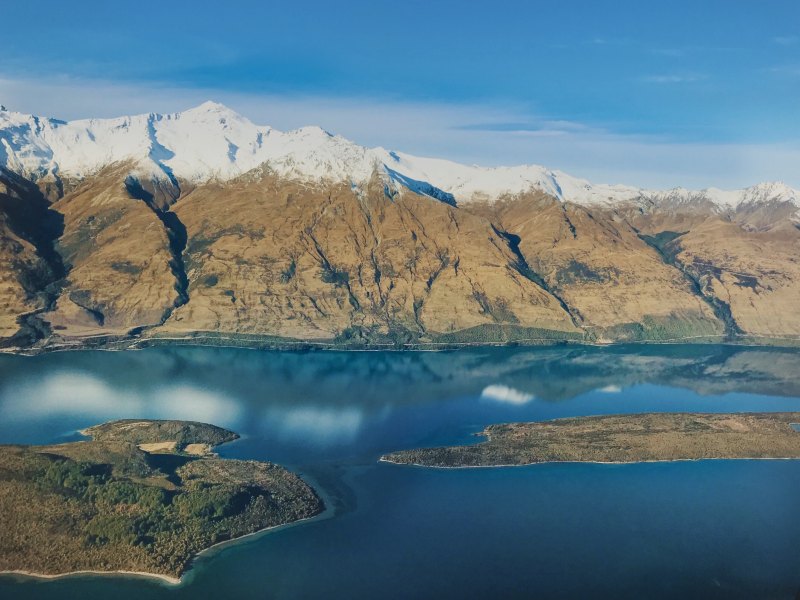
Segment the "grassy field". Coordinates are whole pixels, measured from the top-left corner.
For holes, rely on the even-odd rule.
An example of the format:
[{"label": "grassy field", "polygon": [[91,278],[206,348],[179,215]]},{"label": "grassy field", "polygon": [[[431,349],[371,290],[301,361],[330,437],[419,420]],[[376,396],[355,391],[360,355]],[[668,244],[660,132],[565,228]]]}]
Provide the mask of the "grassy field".
[{"label": "grassy field", "polygon": [[[192,445],[211,447],[238,438],[235,433],[213,426],[188,421],[116,421],[87,429],[93,440],[47,446],[0,446],[0,571],[23,571],[50,575],[81,571],[130,571],[180,577],[197,553],[217,543],[267,528],[314,516],[323,510],[323,504],[312,488],[291,472],[272,463],[221,459],[211,455],[197,457],[182,451]],[[152,444],[171,449],[148,453],[139,447]]]}]

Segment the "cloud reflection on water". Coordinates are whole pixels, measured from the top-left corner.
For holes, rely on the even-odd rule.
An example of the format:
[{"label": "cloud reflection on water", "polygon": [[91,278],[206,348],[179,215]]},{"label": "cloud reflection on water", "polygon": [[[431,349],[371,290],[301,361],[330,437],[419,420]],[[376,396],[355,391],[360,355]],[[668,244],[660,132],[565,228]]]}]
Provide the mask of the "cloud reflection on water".
[{"label": "cloud reflection on water", "polygon": [[355,438],[363,426],[365,419],[364,412],[356,407],[324,407],[304,406],[290,409],[273,408],[267,411],[265,417],[264,428],[275,429],[285,439],[304,439],[315,445],[320,446],[349,441]]},{"label": "cloud reflection on water", "polygon": [[0,418],[7,423],[35,422],[44,418],[75,418],[89,425],[119,418],[151,418],[192,420],[216,424],[236,430],[242,427],[243,421],[255,419],[261,429],[286,441],[291,440],[307,443],[320,447],[352,441],[363,427],[366,417],[362,406],[352,405],[339,406],[287,403],[266,397],[255,402],[234,395],[211,390],[186,382],[159,384],[152,380],[140,386],[117,385],[84,371],[63,370],[28,378],[0,388]]},{"label": "cloud reflection on water", "polygon": [[623,390],[621,386],[612,384],[613,385],[609,385],[599,388],[597,391],[604,393],[619,393]]},{"label": "cloud reflection on water", "polygon": [[79,371],[61,371],[21,382],[12,387],[7,387],[0,392],[0,417],[7,421],[19,421],[32,420],[47,416],[77,415],[100,421],[116,418],[134,418],[141,417],[197,420],[231,426],[235,426],[241,416],[241,407],[239,403],[223,394],[207,390],[187,384],[167,385],[157,385],[143,389],[133,389],[114,386],[95,376]]},{"label": "cloud reflection on water", "polygon": [[533,395],[502,384],[492,384],[484,388],[481,393],[481,398],[487,399],[498,402],[514,405],[525,405],[536,397]]},{"label": "cloud reflection on water", "polygon": [[[718,346],[678,347],[638,346],[634,348],[486,348],[449,352],[269,352],[227,348],[165,347],[133,352],[68,352],[29,357],[0,355],[0,431],[3,441],[38,439],[43,430],[68,429],[120,418],[174,418],[200,420],[319,450],[349,443],[360,438],[380,440],[378,432],[383,421],[399,420],[405,431],[417,426],[420,419],[431,420],[438,407],[452,401],[459,411],[475,411],[475,422],[488,418],[545,418],[564,413],[553,404],[583,397],[594,404],[588,410],[625,408],[631,390],[644,383],[689,389],[702,396],[742,392],[800,398],[800,351],[781,349],[744,349]],[[449,427],[449,417],[443,415],[441,427]]]}]

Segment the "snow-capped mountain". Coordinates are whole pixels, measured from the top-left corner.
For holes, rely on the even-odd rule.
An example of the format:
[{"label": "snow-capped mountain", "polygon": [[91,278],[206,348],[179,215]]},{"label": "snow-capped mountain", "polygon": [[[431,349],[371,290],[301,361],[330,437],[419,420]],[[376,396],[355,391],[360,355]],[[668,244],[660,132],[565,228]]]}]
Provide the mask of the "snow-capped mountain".
[{"label": "snow-capped mountain", "polygon": [[446,160],[418,157],[381,148],[367,148],[314,126],[286,132],[255,124],[220,103],[206,102],[194,108],[173,114],[149,114],[107,119],[63,121],[0,110],[0,165],[32,179],[54,176],[82,179],[115,162],[130,161],[135,176],[159,179],[177,179],[198,183],[213,180],[225,181],[264,165],[281,176],[303,180],[347,182],[357,186],[366,182],[377,169],[397,185],[449,202],[491,201],[506,194],[516,194],[536,188],[565,201],[585,205],[612,204],[644,198],[656,201],[687,202],[706,200],[723,209],[750,202],[789,201],[800,206],[800,192],[780,183],[764,183],[743,190],[725,191],[712,188],[696,192],[681,188],[665,191],[646,190],[630,186],[597,184],[537,165],[489,168],[460,164]]}]

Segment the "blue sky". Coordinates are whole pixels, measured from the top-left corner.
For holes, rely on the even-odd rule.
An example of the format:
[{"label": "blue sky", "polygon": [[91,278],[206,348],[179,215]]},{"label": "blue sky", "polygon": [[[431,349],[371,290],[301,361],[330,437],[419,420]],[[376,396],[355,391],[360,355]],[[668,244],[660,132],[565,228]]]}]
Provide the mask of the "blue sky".
[{"label": "blue sky", "polygon": [[0,101],[15,110],[69,118],[184,109],[209,97],[226,103],[257,122],[283,128],[315,123],[362,143],[486,164],[536,162],[599,180],[665,187],[676,185],[737,187],[765,179],[781,179],[800,188],[800,2],[789,0],[554,2],[348,1],[230,2],[228,7],[204,8],[201,3],[176,1],[100,2],[6,2],[2,17],[5,24],[0,61]]}]

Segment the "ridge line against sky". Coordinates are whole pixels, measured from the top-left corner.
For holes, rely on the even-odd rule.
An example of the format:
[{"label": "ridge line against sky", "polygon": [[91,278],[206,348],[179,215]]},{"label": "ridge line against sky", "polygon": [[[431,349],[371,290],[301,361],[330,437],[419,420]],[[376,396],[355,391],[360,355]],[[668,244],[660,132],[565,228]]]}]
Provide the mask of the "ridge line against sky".
[{"label": "ridge line against sky", "polygon": [[355,1],[344,6],[306,0],[288,6],[235,1],[228,9],[206,12],[192,3],[141,1],[134,12],[93,0],[72,7],[45,0],[33,6],[15,2],[4,8],[6,22],[38,25],[9,27],[0,59],[0,102],[12,110],[67,119],[183,110],[210,98],[225,103],[256,123],[283,129],[315,124],[365,145],[489,166],[537,163],[595,181],[648,187],[737,188],[775,179],[800,188],[800,118],[795,103],[800,94],[800,3],[790,1],[702,0],[698,2],[645,3],[623,0],[610,4],[573,0],[561,3],[494,1],[491,10],[467,10],[451,1],[391,3]]}]

